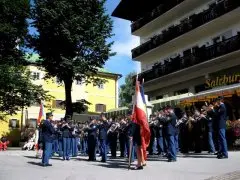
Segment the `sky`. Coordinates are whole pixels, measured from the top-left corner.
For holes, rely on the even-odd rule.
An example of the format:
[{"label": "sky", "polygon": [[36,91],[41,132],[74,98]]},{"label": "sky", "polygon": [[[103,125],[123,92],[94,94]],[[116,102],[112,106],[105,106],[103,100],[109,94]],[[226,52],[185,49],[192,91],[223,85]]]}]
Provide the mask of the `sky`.
[{"label": "sky", "polygon": [[[110,41],[114,41],[114,43],[112,47],[112,52],[116,52],[116,55],[110,58],[106,63],[104,67],[107,70],[113,73],[121,74],[123,76],[122,77],[119,81],[119,86],[123,84],[124,84],[126,75],[127,75],[132,72],[140,72],[140,63],[137,62],[132,60],[131,55],[131,50],[136,47],[140,44],[139,38],[131,35],[130,21],[125,20],[118,18],[112,17],[111,15],[114,10],[117,6],[119,4],[120,0],[107,0],[105,7],[107,11],[107,12],[111,17],[113,21],[113,32],[114,36],[110,39]],[[31,34],[32,34],[36,33],[35,29],[31,27],[30,26],[29,30]]]},{"label": "sky", "polygon": [[[140,63],[137,62],[132,60],[131,55],[131,50],[137,46],[138,46],[140,42],[138,37],[134,36],[131,35],[130,21],[119,19],[120,18],[111,17],[113,21],[113,34],[116,34],[112,38],[113,42],[114,40],[114,44],[112,47],[112,51],[117,53],[116,55],[112,57],[107,61],[105,65],[105,69],[113,73],[116,73],[124,75],[123,76],[119,81],[119,85],[123,84],[125,81],[125,76],[131,72],[140,72]],[[107,12],[110,16],[114,10],[117,6],[119,4],[120,0],[107,0],[106,7]]]}]

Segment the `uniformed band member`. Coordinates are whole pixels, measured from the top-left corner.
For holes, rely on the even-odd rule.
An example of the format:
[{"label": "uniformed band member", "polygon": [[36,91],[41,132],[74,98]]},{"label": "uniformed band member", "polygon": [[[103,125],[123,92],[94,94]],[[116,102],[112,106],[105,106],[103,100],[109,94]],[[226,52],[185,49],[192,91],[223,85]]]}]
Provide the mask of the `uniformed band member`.
[{"label": "uniformed band member", "polygon": [[96,161],[96,149],[97,133],[97,128],[96,119],[93,119],[89,125],[88,129],[87,127],[88,135],[88,153],[89,159],[87,160],[92,161]]},{"label": "uniformed band member", "polygon": [[50,164],[49,165],[49,160],[51,156],[52,150],[53,136],[55,132],[54,128],[52,124],[53,120],[53,116],[52,113],[47,113],[46,115],[47,119],[43,122],[41,129],[42,127],[42,133],[41,131],[43,147],[42,166],[44,167],[49,166],[53,166]]},{"label": "uniformed band member", "polygon": [[[96,147],[99,145],[101,160],[103,162],[107,162],[108,144],[110,145],[112,157],[116,157],[117,145],[117,138],[119,138],[121,157],[129,156],[131,140],[134,147],[132,147],[131,162],[133,162],[137,153],[137,164],[136,169],[142,169],[146,164],[143,149],[143,143],[141,137],[141,127],[132,121],[131,116],[132,112],[129,112],[126,117],[117,118],[107,120],[105,114],[101,114],[98,123],[95,118],[88,124],[71,124],[71,123],[68,117],[68,121],[63,120],[57,123],[53,122],[51,113],[47,113],[47,118],[39,127],[39,140],[38,144],[42,144],[43,151],[42,162],[43,166],[52,166],[48,163],[53,151],[56,152],[65,160],[69,160],[71,156],[77,156],[78,154],[77,144],[81,144],[79,148],[83,155],[88,153],[89,157],[89,161],[96,161]],[[203,129],[207,130],[209,150],[209,153],[215,154],[218,149],[217,158],[222,159],[228,158],[227,145],[225,133],[226,133],[226,114],[227,112],[222,97],[219,97],[209,105],[204,105],[200,111],[195,108],[189,110],[185,108],[185,112],[178,113],[171,107],[164,108],[152,115],[152,122],[150,122],[152,131],[151,147],[149,149],[149,155],[157,150],[159,154],[167,157],[169,162],[173,162],[177,160],[178,142],[178,133],[177,128],[179,128],[180,142],[180,149],[182,153],[187,153],[191,150],[195,150],[196,153],[200,153],[204,147],[202,146],[203,140]],[[59,143],[55,140],[56,145],[53,150],[52,143],[55,136]],[[218,141],[212,137],[217,132]],[[100,143],[97,146],[97,137]],[[81,143],[76,142],[80,138]]]},{"label": "uniformed band member", "polygon": [[215,104],[216,106],[217,119],[218,127],[218,143],[219,149],[217,158],[220,159],[224,159],[228,158],[228,153],[226,137],[226,126],[227,114],[225,104],[223,102],[223,97],[218,97]]},{"label": "uniformed band member", "polygon": [[127,131],[126,133],[127,129],[127,123],[125,119],[121,119],[120,123],[119,132],[119,136],[120,152],[120,157],[125,157],[125,155],[127,154],[126,150],[127,152],[126,146],[127,148],[127,140],[128,142]]},{"label": "uniformed band member", "polygon": [[172,108],[170,107],[166,107],[168,108],[164,109],[164,113],[160,113],[159,116],[159,121],[163,126],[163,128],[166,134],[166,136],[168,147],[167,154],[168,162],[173,162],[177,160],[176,156],[177,154],[177,149],[175,141],[176,132],[177,122],[177,118]]},{"label": "uniformed band member", "polygon": [[68,122],[64,120],[61,127],[63,142],[63,160],[70,160],[70,156],[71,142],[71,128],[68,123]]},{"label": "uniformed band member", "polygon": [[99,134],[100,148],[101,158],[102,156],[101,162],[106,162],[107,158],[107,132],[109,127],[108,127],[109,125],[106,118],[104,114],[101,114],[100,119],[101,122],[99,126],[98,124]]}]

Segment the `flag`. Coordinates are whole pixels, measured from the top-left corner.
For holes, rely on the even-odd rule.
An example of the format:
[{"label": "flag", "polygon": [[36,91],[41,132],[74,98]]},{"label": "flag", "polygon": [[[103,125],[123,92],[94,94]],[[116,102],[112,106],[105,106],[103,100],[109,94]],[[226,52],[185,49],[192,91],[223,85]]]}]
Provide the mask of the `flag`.
[{"label": "flag", "polygon": [[37,121],[38,126],[44,118],[44,106],[42,102],[41,101],[39,115]]},{"label": "flag", "polygon": [[140,82],[136,80],[136,89],[134,99],[133,105],[134,103],[133,114],[133,121],[138,124],[139,124],[141,128],[141,131],[142,145],[145,150],[148,146],[150,142],[150,130],[147,117],[147,113],[146,102],[144,94],[143,87],[140,83]]}]

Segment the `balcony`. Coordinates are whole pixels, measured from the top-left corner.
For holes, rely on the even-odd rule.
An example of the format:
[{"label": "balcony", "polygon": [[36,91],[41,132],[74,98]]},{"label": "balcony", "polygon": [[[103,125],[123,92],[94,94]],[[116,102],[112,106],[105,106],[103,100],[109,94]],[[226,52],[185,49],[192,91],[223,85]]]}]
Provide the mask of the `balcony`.
[{"label": "balcony", "polygon": [[173,0],[175,1],[170,1],[170,3],[162,4],[161,4],[152,11],[147,13],[147,14],[144,15],[144,16],[133,23],[132,22],[131,29],[132,33],[138,29],[139,29],[145,25],[146,24],[160,16],[171,9],[179,4],[185,0]]},{"label": "balcony", "polygon": [[[205,73],[210,73],[210,70],[206,70],[205,68],[210,68],[214,71],[218,70],[213,68],[216,66],[220,66],[217,68],[222,69],[234,66],[239,64],[239,60],[238,60],[240,52],[240,32],[238,35],[228,39],[221,41],[223,42],[216,43],[211,46],[207,47],[205,46],[192,48],[184,52],[182,58],[180,55],[175,58],[169,60],[165,60],[164,63],[155,64],[152,69],[144,72],[139,75],[139,80],[144,79],[146,85],[150,83],[158,84],[153,80],[161,78],[161,84],[165,82],[170,79],[172,80],[167,83],[173,83],[174,79],[173,78],[173,73],[177,77],[178,83],[183,81],[182,76],[188,76],[187,78],[189,79],[198,77]],[[166,77],[164,80],[162,78]],[[195,75],[192,74],[195,73]]]},{"label": "balcony", "polygon": [[[176,43],[167,46],[169,41],[178,40],[179,46],[183,46],[183,43],[186,42],[189,44],[195,39],[208,33],[213,33],[211,34],[217,33],[213,31],[219,31],[220,28],[225,28],[225,25],[230,27],[230,23],[234,23],[238,22],[239,11],[237,9],[240,5],[240,1],[234,0],[225,0],[220,3],[210,6],[209,9],[202,12],[198,14],[195,14],[181,22],[179,25],[170,27],[166,30],[163,30],[162,33],[153,37],[148,41],[144,43],[136,48],[132,50],[132,57],[134,58],[139,57],[148,52],[157,50],[159,52],[163,51],[168,52],[166,51],[169,47],[170,49],[177,48]],[[222,16],[230,12],[231,16],[225,15],[222,21],[223,22],[219,22],[209,23],[216,19],[216,22],[219,18],[218,17]],[[219,28],[216,24],[221,24],[225,23]],[[205,29],[208,27],[210,29],[207,33]],[[183,36],[188,32],[189,36]],[[189,40],[189,42],[186,41],[187,37]],[[165,47],[160,49],[160,48],[165,45]],[[236,9],[236,12],[232,11]]]},{"label": "balcony", "polygon": [[112,14],[112,16],[123,19],[131,21],[135,21],[142,17],[142,16],[156,7],[163,3],[164,0],[151,1],[141,0],[121,0],[117,7],[114,10]]}]

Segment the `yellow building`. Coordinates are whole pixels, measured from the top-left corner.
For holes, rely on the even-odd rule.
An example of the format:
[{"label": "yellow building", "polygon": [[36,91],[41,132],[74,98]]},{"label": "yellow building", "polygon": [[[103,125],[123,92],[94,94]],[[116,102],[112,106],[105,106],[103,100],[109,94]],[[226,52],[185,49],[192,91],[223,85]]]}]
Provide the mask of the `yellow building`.
[{"label": "yellow building", "polygon": [[[91,103],[88,110],[89,113],[96,113],[105,112],[111,109],[118,108],[118,80],[122,75],[111,73],[103,69],[99,69],[97,76],[103,79],[107,80],[107,82],[98,86],[93,86],[93,84],[89,84],[87,85],[77,81],[73,81],[72,92],[72,101],[77,102],[84,99]],[[56,78],[48,80],[44,80],[45,72],[41,69],[34,65],[29,65],[29,69],[34,79],[33,82],[38,85],[42,85],[44,90],[49,91],[49,94],[54,97],[50,102],[44,102],[45,107],[44,112],[53,111],[54,119],[59,120],[65,116],[65,110],[61,107],[60,102],[65,100],[65,94],[64,85],[60,83]],[[4,122],[0,122],[0,135],[7,133],[12,126],[17,128],[21,126],[21,119],[23,119],[23,125],[27,124],[34,127],[36,124],[36,120],[40,109],[39,104],[35,104],[30,107],[25,107],[24,112],[20,112],[16,115],[10,117]],[[33,62],[38,59],[38,55],[33,55],[29,60]]]}]

